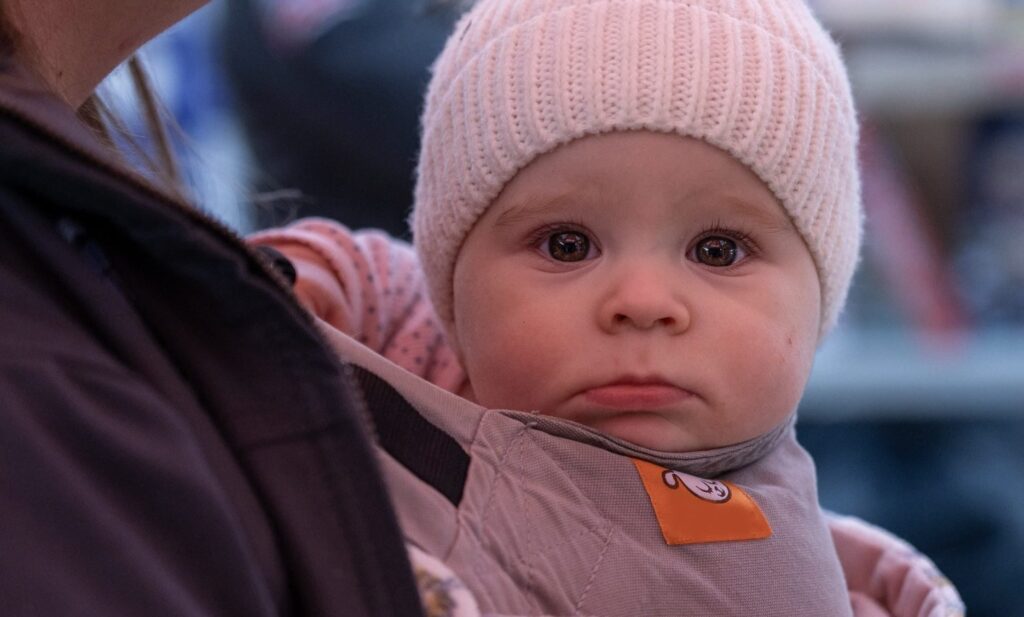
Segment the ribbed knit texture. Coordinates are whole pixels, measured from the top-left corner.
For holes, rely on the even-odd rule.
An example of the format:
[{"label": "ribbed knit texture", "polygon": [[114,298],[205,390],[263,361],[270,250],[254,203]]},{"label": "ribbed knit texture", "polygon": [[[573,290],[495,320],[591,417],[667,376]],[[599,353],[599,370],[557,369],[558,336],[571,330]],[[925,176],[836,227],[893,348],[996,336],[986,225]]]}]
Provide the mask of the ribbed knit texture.
[{"label": "ribbed knit texture", "polygon": [[460,20],[434,67],[422,121],[423,137],[412,218],[414,240],[439,317],[451,324],[454,262],[470,229],[511,178],[536,157],[576,138],[612,131],[645,129],[700,138],[726,151],[753,170],[779,199],[808,245],[818,271],[822,295],[822,334],[832,328],[844,303],[858,257],[862,231],[862,213],[856,156],[857,124],[848,81],[837,47],[800,0],[482,0]]}]

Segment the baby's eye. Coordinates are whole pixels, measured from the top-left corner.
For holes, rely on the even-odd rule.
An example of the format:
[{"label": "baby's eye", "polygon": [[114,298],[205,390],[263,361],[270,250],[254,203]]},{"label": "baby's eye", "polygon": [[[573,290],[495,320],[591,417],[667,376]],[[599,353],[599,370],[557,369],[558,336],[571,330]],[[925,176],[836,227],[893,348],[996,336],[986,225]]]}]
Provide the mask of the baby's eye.
[{"label": "baby's eye", "polygon": [[576,231],[561,231],[548,236],[542,248],[555,260],[566,262],[575,262],[585,260],[591,253],[591,243],[589,238],[583,233]]},{"label": "baby's eye", "polygon": [[746,255],[744,248],[735,240],[722,236],[708,236],[699,241],[694,249],[694,259],[700,263],[713,267],[726,267],[731,266]]}]

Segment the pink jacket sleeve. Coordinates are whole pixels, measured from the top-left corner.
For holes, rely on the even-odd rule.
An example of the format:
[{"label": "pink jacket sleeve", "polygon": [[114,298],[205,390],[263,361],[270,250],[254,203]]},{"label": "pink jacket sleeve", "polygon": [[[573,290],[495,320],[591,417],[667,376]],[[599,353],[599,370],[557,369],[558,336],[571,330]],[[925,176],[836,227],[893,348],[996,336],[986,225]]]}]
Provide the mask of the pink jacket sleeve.
[{"label": "pink jacket sleeve", "polygon": [[856,617],[963,617],[965,608],[953,584],[940,573],[932,562],[904,541],[889,533],[854,517],[830,514],[828,523],[846,579]]},{"label": "pink jacket sleeve", "polygon": [[327,219],[310,218],[299,221],[287,227],[259,232],[248,239],[251,244],[271,246],[289,258],[296,270],[295,293],[306,308],[319,318],[406,369],[448,390],[456,390],[465,378],[453,352],[446,342],[444,332],[428,298],[421,270],[412,247],[377,230],[354,231]]}]

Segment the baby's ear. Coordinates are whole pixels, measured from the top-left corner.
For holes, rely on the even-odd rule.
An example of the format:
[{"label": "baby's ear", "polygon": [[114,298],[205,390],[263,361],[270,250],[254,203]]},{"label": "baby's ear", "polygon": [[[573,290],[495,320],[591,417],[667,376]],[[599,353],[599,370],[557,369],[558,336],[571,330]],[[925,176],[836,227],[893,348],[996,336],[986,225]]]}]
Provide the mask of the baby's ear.
[{"label": "baby's ear", "polygon": [[479,404],[472,385],[469,378],[469,374],[466,368],[465,355],[461,346],[458,340],[455,324],[445,324],[444,330],[447,344],[455,355],[459,364],[463,369],[464,379],[463,383],[459,386],[456,392],[459,396],[471,402]]},{"label": "baby's ear", "polygon": [[466,365],[467,367],[465,356],[463,349],[460,345],[457,340],[453,340],[452,345],[452,349],[458,361],[460,366],[462,366],[465,371]]},{"label": "baby's ear", "polygon": [[457,334],[457,329],[455,323],[443,323],[442,325],[446,342],[455,355],[461,367],[465,367],[465,357],[462,346],[459,341]]}]

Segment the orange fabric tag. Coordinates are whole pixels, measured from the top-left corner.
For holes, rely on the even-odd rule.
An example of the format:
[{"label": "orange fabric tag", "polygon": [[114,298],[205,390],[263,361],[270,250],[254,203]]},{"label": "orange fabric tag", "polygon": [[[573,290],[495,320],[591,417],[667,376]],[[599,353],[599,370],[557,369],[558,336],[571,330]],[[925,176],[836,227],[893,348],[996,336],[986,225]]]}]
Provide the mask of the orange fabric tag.
[{"label": "orange fabric tag", "polygon": [[640,460],[632,459],[649,496],[666,543],[670,545],[761,539],[771,537],[772,530],[759,506],[741,489],[730,482],[707,480]]}]

